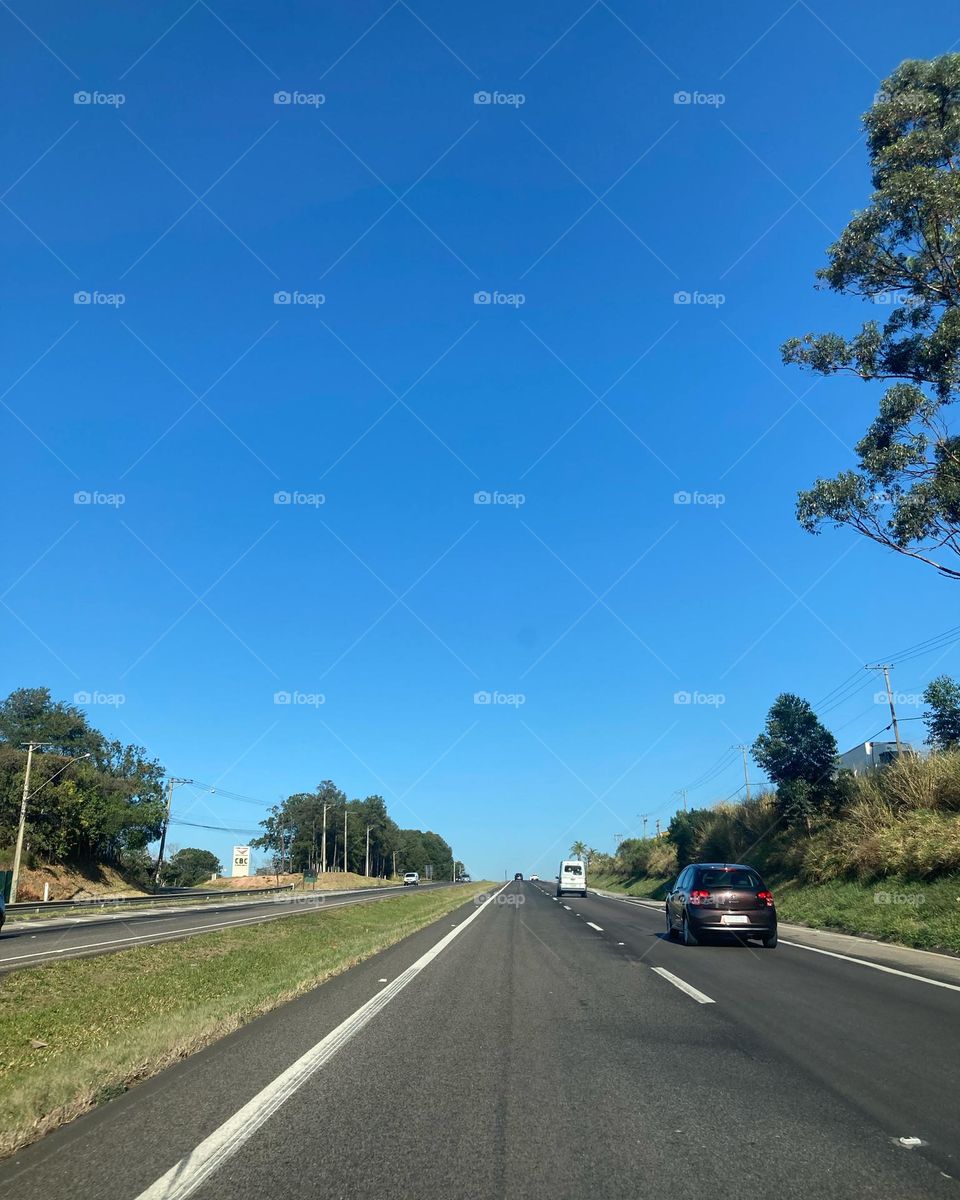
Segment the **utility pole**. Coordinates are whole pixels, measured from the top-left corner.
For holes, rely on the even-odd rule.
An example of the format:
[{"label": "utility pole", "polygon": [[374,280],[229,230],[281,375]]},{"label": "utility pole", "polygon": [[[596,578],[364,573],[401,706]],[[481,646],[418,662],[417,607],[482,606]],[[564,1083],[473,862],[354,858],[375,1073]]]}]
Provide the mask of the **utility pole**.
[{"label": "utility pole", "polygon": [[624,835],[619,833],[614,835],[615,842],[616,846],[616,852],[614,853],[619,853],[620,844],[624,839]]},{"label": "utility pole", "polygon": [[28,792],[33,752],[42,747],[53,743],[21,743],[28,747],[28,756],[26,765],[14,859],[11,875],[11,903],[16,902],[23,845],[25,834],[27,806],[30,799],[38,792],[75,762],[91,757],[91,753],[87,752],[69,759],[66,763],[44,781],[33,793]]},{"label": "utility pole", "polygon": [[750,788],[748,772],[748,762],[747,755],[749,747],[744,744],[737,744],[731,748],[741,751],[743,762],[743,768],[745,788],[745,798],[748,803],[750,800]]},{"label": "utility pole", "polygon": [[29,794],[29,785],[33,755],[34,751],[41,748],[45,743],[29,742],[27,746],[27,757],[16,843],[12,872],[11,903],[16,903],[22,851],[25,832],[27,805]]},{"label": "utility pole", "polygon": [[321,871],[325,874],[327,870],[326,830],[327,822],[327,806],[326,802],[323,806],[322,836],[321,851]]},{"label": "utility pole", "polygon": [[348,811],[345,806],[344,819],[344,837],[343,860],[343,868],[345,874],[348,866],[347,849],[347,829]]},{"label": "utility pole", "polygon": [[879,664],[871,666],[868,665],[865,669],[882,671],[884,678],[897,750],[898,759],[901,755],[902,747],[899,730],[889,672],[893,664]]},{"label": "utility pole", "polygon": [[170,821],[173,791],[175,786],[192,783],[192,780],[169,777],[167,784],[167,796],[164,820],[161,835],[158,855],[154,878],[155,885],[159,885],[168,825]]},{"label": "utility pole", "polygon": [[643,831],[642,835],[645,841],[646,837],[647,822],[649,818],[649,814],[641,814],[642,826]]},{"label": "utility pole", "polygon": [[658,817],[655,822],[656,834],[656,838],[659,839],[661,835],[660,832],[660,821]]},{"label": "utility pole", "polygon": [[366,831],[366,845],[365,868],[365,876],[369,877],[370,869],[370,826],[367,824]]},{"label": "utility pole", "polygon": [[682,796],[682,807],[684,812],[688,811],[687,810],[687,788],[681,788],[675,794]]},{"label": "utility pole", "polygon": [[396,850],[394,849],[392,853],[393,865],[393,878],[395,878],[397,874],[396,861]]}]

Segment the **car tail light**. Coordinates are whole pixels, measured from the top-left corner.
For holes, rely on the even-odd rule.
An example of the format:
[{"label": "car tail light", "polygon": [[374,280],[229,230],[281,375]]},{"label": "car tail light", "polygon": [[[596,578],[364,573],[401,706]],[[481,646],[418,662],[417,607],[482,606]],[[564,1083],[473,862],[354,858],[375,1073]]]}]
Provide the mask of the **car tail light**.
[{"label": "car tail light", "polygon": [[711,896],[710,891],[697,889],[690,892],[689,899],[691,904],[696,905],[701,905],[710,900]]},{"label": "car tail light", "polygon": [[761,890],[757,892],[757,899],[770,907],[774,907],[774,902],[772,894],[769,890]]}]

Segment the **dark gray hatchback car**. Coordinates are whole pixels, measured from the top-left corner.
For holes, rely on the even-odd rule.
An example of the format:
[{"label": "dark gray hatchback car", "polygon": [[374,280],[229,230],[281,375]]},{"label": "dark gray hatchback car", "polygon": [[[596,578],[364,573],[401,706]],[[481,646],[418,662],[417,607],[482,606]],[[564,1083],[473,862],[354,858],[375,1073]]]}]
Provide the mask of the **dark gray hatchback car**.
[{"label": "dark gray hatchback car", "polygon": [[688,866],[680,874],[666,900],[666,925],[668,938],[680,937],[685,945],[695,945],[708,934],[732,934],[741,937],[759,937],[765,947],[772,948],[777,945],[777,917],[773,897],[753,867],[741,864],[696,863]]}]

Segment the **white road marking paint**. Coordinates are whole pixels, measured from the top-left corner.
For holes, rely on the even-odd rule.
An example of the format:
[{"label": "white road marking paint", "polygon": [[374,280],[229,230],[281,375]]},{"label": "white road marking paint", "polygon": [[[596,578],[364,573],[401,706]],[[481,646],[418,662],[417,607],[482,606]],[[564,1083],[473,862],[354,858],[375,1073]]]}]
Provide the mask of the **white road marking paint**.
[{"label": "white road marking paint", "polygon": [[619,946],[623,946],[626,944],[623,942],[618,942],[617,945]]},{"label": "white road marking paint", "polygon": [[[842,953],[787,940],[781,937],[779,944],[824,955],[933,986],[960,992],[960,985],[928,977]],[[608,894],[600,898],[634,903],[652,907],[662,911],[662,903],[638,900]],[[930,951],[921,951],[926,955],[948,958],[955,963],[955,956],[938,954]],[[855,940],[870,944],[868,939],[856,938]]]},{"label": "white road marking paint", "polygon": [[417,976],[445,950],[506,888],[506,884],[478,907],[455,929],[447,934],[379,993],[368,1001],[285,1070],[188,1154],[138,1196],[135,1200],[186,1200],[248,1141],[290,1097],[351,1040]]},{"label": "white road marking paint", "polygon": [[561,906],[567,911],[571,911],[571,910],[570,906],[565,905]]},{"label": "white road marking paint", "polygon": [[701,1004],[714,1004],[714,1000],[688,983],[664,968],[660,967],[652,967],[651,969],[679,989]]},{"label": "white road marking paint", "polygon": [[781,939],[780,944],[836,958],[845,961],[934,986],[960,992],[960,985],[934,979],[888,966],[840,953]]},{"label": "white road marking paint", "polygon": [[592,922],[587,921],[587,925],[599,932],[603,932],[603,928],[599,926]]}]

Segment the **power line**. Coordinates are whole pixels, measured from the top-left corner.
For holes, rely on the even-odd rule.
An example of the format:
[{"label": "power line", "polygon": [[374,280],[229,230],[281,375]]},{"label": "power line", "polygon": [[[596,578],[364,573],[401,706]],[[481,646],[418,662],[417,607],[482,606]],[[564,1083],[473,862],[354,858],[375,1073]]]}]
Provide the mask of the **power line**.
[{"label": "power line", "polygon": [[728,748],[712,767],[707,768],[695,781],[686,785],[686,790],[695,790],[705,785],[728,768],[736,758],[736,752]]},{"label": "power line", "polygon": [[222,832],[245,835],[259,835],[262,831],[258,829],[228,827],[198,823],[178,818],[170,818],[169,824]]},{"label": "power line", "polygon": [[818,709],[829,701],[834,695],[842,690],[852,683],[862,680],[861,670],[858,669],[819,700],[814,703],[813,707]]},{"label": "power line", "polygon": [[191,780],[190,783],[202,791],[214,794],[229,800],[245,803],[268,809],[274,806],[264,801],[238,794],[222,788],[217,785],[206,784],[199,781]]},{"label": "power line", "polygon": [[902,662],[925,654],[960,640],[960,626],[956,626],[906,648],[894,654],[887,656],[892,662]]}]

